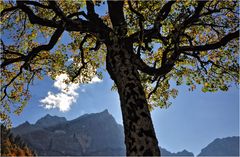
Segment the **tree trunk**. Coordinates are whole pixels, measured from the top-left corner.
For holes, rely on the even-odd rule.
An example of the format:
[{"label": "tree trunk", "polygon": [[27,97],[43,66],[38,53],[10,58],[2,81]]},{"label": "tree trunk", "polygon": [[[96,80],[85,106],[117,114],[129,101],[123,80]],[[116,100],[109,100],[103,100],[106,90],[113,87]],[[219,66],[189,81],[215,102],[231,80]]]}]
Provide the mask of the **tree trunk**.
[{"label": "tree trunk", "polygon": [[160,152],[157,141],[153,126],[144,91],[139,78],[139,74],[136,68],[131,60],[131,53],[127,51],[132,51],[133,48],[131,44],[122,41],[114,43],[107,45],[108,54],[107,52],[107,69],[111,77],[114,81],[118,89],[118,92],[120,96],[121,108],[122,112],[125,137],[126,150],[127,156],[160,156]]}]

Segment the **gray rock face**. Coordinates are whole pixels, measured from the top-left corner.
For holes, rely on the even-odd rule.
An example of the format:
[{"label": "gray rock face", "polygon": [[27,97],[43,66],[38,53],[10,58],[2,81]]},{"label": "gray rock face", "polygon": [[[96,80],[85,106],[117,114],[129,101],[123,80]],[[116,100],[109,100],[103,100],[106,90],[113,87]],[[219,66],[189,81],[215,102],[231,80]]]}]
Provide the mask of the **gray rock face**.
[{"label": "gray rock face", "polygon": [[36,124],[32,125],[26,122],[13,129],[13,133],[21,136],[25,142],[37,152],[37,154],[42,156],[47,155],[63,156],[68,155],[105,155],[125,155],[124,134],[122,125],[117,124],[115,120],[111,114],[110,115],[106,109],[103,112],[91,114],[87,114],[80,117],[74,120],[68,121],[64,118],[60,117],[47,115],[36,122]]},{"label": "gray rock face", "polygon": [[52,116],[48,114],[47,115],[37,121],[35,125],[41,128],[47,128],[47,127],[56,125],[67,121],[65,117],[62,117]]},{"label": "gray rock face", "polygon": [[216,139],[204,148],[202,149],[200,154],[197,156],[239,156],[239,137],[235,136],[233,137],[229,137],[220,139]]}]

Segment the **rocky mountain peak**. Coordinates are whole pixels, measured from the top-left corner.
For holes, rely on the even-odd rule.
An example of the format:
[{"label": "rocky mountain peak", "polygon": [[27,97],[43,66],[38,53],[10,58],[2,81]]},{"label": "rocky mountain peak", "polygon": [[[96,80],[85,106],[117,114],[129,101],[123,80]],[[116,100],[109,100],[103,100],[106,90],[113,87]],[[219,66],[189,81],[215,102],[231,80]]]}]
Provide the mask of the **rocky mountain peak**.
[{"label": "rocky mountain peak", "polygon": [[27,121],[26,121],[21,125],[32,125]]},{"label": "rocky mountain peak", "polygon": [[56,125],[67,121],[65,117],[51,116],[53,115],[48,114],[38,120],[35,125],[39,127],[43,127],[43,128]]},{"label": "rocky mountain peak", "polygon": [[23,128],[28,128],[31,124],[27,121],[25,121],[25,122],[18,126],[19,127],[25,129]]},{"label": "rocky mountain peak", "polygon": [[116,122],[114,118],[109,112],[107,109],[103,110],[102,112],[96,113],[85,114],[73,120],[72,121],[72,122],[85,121],[87,124],[90,121],[103,121],[101,122],[105,121],[107,123],[116,123]]},{"label": "rocky mountain peak", "polygon": [[167,150],[163,148],[160,148],[162,156],[181,156],[190,157],[194,157],[194,154],[192,152],[188,152],[188,151],[184,149],[183,151],[175,153],[172,153]]},{"label": "rocky mountain peak", "polygon": [[108,119],[114,120],[115,121],[114,117],[111,115],[107,109],[103,110],[102,112],[96,113],[95,113],[94,117],[96,114],[96,116]]},{"label": "rocky mountain peak", "polygon": [[218,138],[216,139],[201,150],[201,153],[197,156],[238,156],[239,154],[239,136],[232,136],[234,137]]},{"label": "rocky mountain peak", "polygon": [[55,117],[50,115],[51,114],[47,114],[43,117],[48,118]]},{"label": "rocky mountain peak", "polygon": [[68,121],[64,118],[55,116],[47,115],[38,120],[35,124],[30,126],[36,128],[26,132],[25,130],[29,130],[29,128],[21,130],[21,128],[17,127],[14,129],[14,133],[19,135],[25,140],[28,145],[36,151],[38,155],[44,156],[48,156],[55,155],[53,156],[78,155],[80,156],[85,155],[99,155],[124,155],[125,153],[124,137],[123,128],[119,126],[112,115],[106,110],[103,111],[98,113],[85,114],[76,119]]},{"label": "rocky mountain peak", "polygon": [[105,110],[104,110],[98,114],[110,114],[106,108]]}]

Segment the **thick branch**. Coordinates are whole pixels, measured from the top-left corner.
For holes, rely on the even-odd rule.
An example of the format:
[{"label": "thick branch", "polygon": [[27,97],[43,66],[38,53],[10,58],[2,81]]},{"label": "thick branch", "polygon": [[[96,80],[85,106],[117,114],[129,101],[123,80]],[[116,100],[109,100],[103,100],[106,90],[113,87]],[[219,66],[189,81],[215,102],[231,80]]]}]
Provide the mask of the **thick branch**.
[{"label": "thick branch", "polygon": [[[83,46],[86,41],[87,43],[87,39],[93,36],[89,35],[91,34],[87,34],[87,36],[86,34],[81,42],[79,47],[81,56],[81,63],[82,63],[81,67],[79,67],[78,71],[74,73],[74,76],[72,76],[71,81],[73,82],[81,73],[84,68],[86,68],[86,64],[87,65],[89,61],[85,61],[84,49]],[[96,51],[98,50],[100,46],[100,43],[97,39],[96,44],[97,45],[93,48],[88,49],[91,51],[92,50],[96,50]]]},{"label": "thick branch", "polygon": [[31,60],[41,51],[48,51],[52,49],[57,42],[59,38],[62,34],[64,30],[63,28],[58,28],[54,33],[51,38],[48,44],[46,45],[41,45],[32,49],[28,54],[29,55],[18,57],[19,58],[9,59],[5,59],[3,63],[2,61],[1,68],[7,67],[6,66],[8,65],[16,62],[25,61],[25,63],[27,63]]},{"label": "thick branch", "polygon": [[50,20],[41,18],[38,16],[34,14],[34,13],[28,6],[24,5],[26,3],[23,1],[17,1],[17,7],[18,7],[24,12],[27,14],[29,19],[32,24],[38,24],[44,26],[52,27],[57,28],[60,24],[61,23]]},{"label": "thick branch", "polygon": [[[167,37],[162,36],[159,31],[159,29],[161,26],[160,22],[166,19],[168,16],[171,10],[172,5],[176,2],[174,1],[170,1],[166,3],[159,12],[156,18],[154,23],[154,27],[152,29],[146,30],[143,31],[145,36],[147,40],[155,39],[159,39],[166,45],[168,44]],[[185,21],[183,25],[184,27],[191,22],[195,21],[199,16],[199,15],[203,8],[206,2],[204,1],[199,1],[198,4],[197,8],[196,8],[194,13],[190,18]],[[136,42],[136,37],[140,35],[138,34],[141,34],[141,32],[137,32],[133,34],[128,38],[133,42]]]},{"label": "thick branch", "polygon": [[161,40],[164,44],[167,44],[168,43],[167,38],[161,35],[160,32],[156,32],[156,30],[152,29],[144,29],[141,31],[139,31],[133,34],[128,37],[127,36],[127,41],[134,43],[134,42],[138,42],[140,34],[142,33],[144,36],[143,42],[147,41],[147,42],[152,40],[153,39],[157,39]]},{"label": "thick branch", "polygon": [[87,9],[87,17],[88,15],[89,19],[93,19],[92,20],[96,18],[96,15],[98,17],[96,13],[95,12],[94,5],[93,1],[89,0],[86,1]]},{"label": "thick branch", "polygon": [[78,70],[76,73],[73,73],[76,75],[72,76],[71,81],[73,82],[81,73],[81,72],[85,67],[87,63],[86,61],[85,63],[85,59],[83,47],[84,43],[88,40],[86,39],[90,37],[90,35],[86,34],[88,35],[84,36],[84,38],[81,42],[79,47],[81,56],[81,61],[82,65]]},{"label": "thick branch", "polygon": [[91,51],[98,51],[99,50],[101,46],[101,42],[98,40],[96,40],[95,47],[88,49]]},{"label": "thick branch", "polygon": [[174,1],[170,1],[166,3],[159,12],[155,20],[154,27],[155,29],[159,29],[160,23],[162,21],[166,19],[169,14],[171,10],[172,5],[176,2]]},{"label": "thick branch", "polygon": [[133,54],[133,59],[134,63],[140,71],[149,75],[154,76],[158,76],[160,77],[165,75],[169,72],[170,72],[174,65],[174,62],[166,64],[165,64],[159,68],[151,67],[144,62],[140,57],[141,56],[139,56],[135,54]]},{"label": "thick branch", "polygon": [[82,16],[87,19],[88,18],[85,12],[84,11],[80,11],[80,12],[73,13],[68,15],[67,18],[71,18],[76,16],[77,17]]},{"label": "thick branch", "polygon": [[1,67],[2,68],[3,68],[10,64],[17,62],[23,61],[25,57],[17,57],[19,58],[10,59],[6,59],[2,62]]},{"label": "thick branch", "polygon": [[107,1],[108,5],[108,9],[111,21],[112,24],[114,29],[116,29],[117,33],[121,35],[125,35],[127,33],[126,29],[127,31],[127,25],[124,17],[123,8],[124,1],[111,1],[109,0]]},{"label": "thick branch", "polygon": [[6,59],[5,56],[6,54],[15,55],[19,57],[23,57],[26,55],[21,54],[21,53],[10,50],[7,49],[3,41],[4,40],[1,40],[2,52],[1,51],[2,56],[2,59]]},{"label": "thick branch", "polygon": [[208,1],[200,1],[199,0],[198,5],[195,9],[195,11],[193,15],[186,20],[184,21],[183,26],[184,27],[188,26],[186,25],[191,25],[192,23],[198,19],[199,19],[201,11],[202,11],[204,7],[207,2]]},{"label": "thick branch", "polygon": [[[140,30],[139,37],[139,41],[137,53],[139,56],[141,51],[142,45],[142,43],[144,38],[143,29],[144,31],[144,26],[143,24],[144,20],[145,20],[143,15],[133,8],[132,3],[131,5],[131,1],[128,1],[129,9],[137,15],[138,19],[138,23]],[[146,44],[147,47],[148,45],[148,43],[144,43]]]},{"label": "thick branch", "polygon": [[[193,57],[197,59],[200,64],[200,65],[207,75],[207,68],[205,66],[210,64],[218,68],[223,70],[224,72],[229,74],[231,77],[230,71],[235,73],[238,74],[238,71],[239,67],[235,69],[232,69],[228,67],[224,66],[221,65],[216,63],[211,60],[207,60],[207,61],[202,60],[200,56],[199,57],[199,53],[191,53],[183,52],[184,55],[185,53],[185,55]],[[236,79],[235,77],[234,79]],[[228,68],[230,69],[227,69]],[[237,83],[237,80],[236,81]]]},{"label": "thick branch", "polygon": [[[87,21],[80,19],[69,20],[63,13],[55,3],[50,1],[51,7],[55,8],[55,13],[57,13],[63,19],[66,24],[65,27],[66,27],[65,30],[70,31],[79,31],[85,33],[83,32],[96,33],[96,32],[100,33],[99,31],[101,29],[97,28],[96,30],[96,25],[94,25]],[[27,6],[25,5],[25,1],[17,1],[17,7],[19,7],[22,11],[26,13],[29,19],[29,20],[32,24],[36,24],[49,27],[56,28],[57,28],[63,25],[63,21],[57,21],[45,19],[38,16]],[[107,31],[110,29],[108,29],[103,28]],[[101,33],[105,33],[106,32],[101,32]],[[103,30],[102,28],[101,30]]]},{"label": "thick branch", "polygon": [[154,27],[150,29],[146,30],[141,30],[129,36],[127,40],[131,41],[132,42],[136,42],[138,41],[138,37],[142,34],[143,34],[145,38],[142,40],[147,41],[151,41],[153,39],[157,39],[161,40],[164,44],[167,44],[167,40],[166,37],[165,37],[160,34],[160,30],[159,30],[161,26],[160,27],[160,22],[167,18],[168,14],[169,15],[172,5],[176,2],[172,1],[170,1],[166,3],[159,12],[156,18],[154,23]]},{"label": "thick branch", "polygon": [[[29,65],[29,61],[30,61],[36,56],[37,56],[40,51],[47,51],[53,48],[54,46],[57,42],[59,38],[63,32],[65,30],[62,28],[60,28],[55,31],[48,44],[47,45],[43,45],[33,48],[31,52],[29,52],[27,56],[19,55],[22,56],[17,58],[11,59],[5,59],[3,63],[1,64],[1,68],[3,68],[12,63],[17,62],[24,61],[24,64],[21,65],[20,70],[7,84],[2,87],[1,86],[1,91],[5,92],[1,99],[1,101],[7,96],[9,97],[7,93],[7,89],[10,84],[14,82],[14,80],[22,74],[23,69],[28,69]],[[31,70],[30,68],[29,70]]]},{"label": "thick branch", "polygon": [[158,87],[159,87],[159,84],[161,80],[161,77],[158,77],[156,84],[153,90],[149,93],[147,98],[150,99],[150,98],[152,95],[152,94],[156,92]]},{"label": "thick branch", "polygon": [[38,2],[34,1],[24,1],[25,4],[27,4],[39,7],[47,9],[50,9],[52,7],[45,5],[44,5]]},{"label": "thick branch", "polygon": [[131,1],[128,1],[128,3],[130,11],[131,11],[137,15],[139,19],[140,18],[142,20],[144,20],[144,17],[141,13],[134,9],[131,3]]},{"label": "thick branch", "polygon": [[57,2],[53,0],[49,0],[49,5],[53,10],[60,18],[66,22],[68,21],[68,19],[63,12],[59,7],[57,3],[55,3]]},{"label": "thick branch", "polygon": [[15,10],[19,8],[15,6],[13,7],[7,8],[1,11],[0,16],[1,14],[1,18],[2,17],[7,13]]},{"label": "thick branch", "polygon": [[166,3],[159,12],[156,18],[154,23],[154,27],[150,29],[146,30],[141,30],[129,36],[128,39],[129,40],[132,42],[136,42],[138,41],[138,37],[142,34],[143,34],[145,38],[144,40],[151,41],[151,39],[159,39],[165,44],[167,44],[167,40],[166,37],[162,36],[160,33],[160,26],[161,28],[160,22],[166,19],[169,14],[171,10],[172,5],[176,2],[174,1],[170,1]]},{"label": "thick branch", "polygon": [[236,31],[232,33],[230,33],[225,36],[219,41],[215,43],[211,44],[207,44],[198,46],[183,46],[179,48],[179,51],[205,51],[210,50],[217,49],[223,46],[224,46],[230,41],[234,39],[239,37],[239,30]]}]

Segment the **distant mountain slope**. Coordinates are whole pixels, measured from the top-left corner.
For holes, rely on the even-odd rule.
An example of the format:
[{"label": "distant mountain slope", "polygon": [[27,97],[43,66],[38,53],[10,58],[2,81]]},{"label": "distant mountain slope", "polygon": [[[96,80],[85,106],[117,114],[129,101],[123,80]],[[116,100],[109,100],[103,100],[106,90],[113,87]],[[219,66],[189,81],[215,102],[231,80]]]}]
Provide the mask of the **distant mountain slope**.
[{"label": "distant mountain slope", "polygon": [[[117,124],[115,120],[111,114],[106,110],[102,112],[98,113],[86,114],[77,118],[73,120],[69,121],[62,117],[47,115],[37,121],[36,124],[31,124],[26,122],[13,129],[13,133],[16,135],[20,135],[25,142],[34,150],[41,156],[67,156],[76,155],[80,156],[84,155],[93,156],[124,156],[126,151],[125,152],[124,137],[124,131],[122,125]],[[239,137],[231,137],[227,138],[221,139],[216,139],[205,148],[201,150],[200,156],[236,156],[236,154],[239,154]],[[176,153],[172,153],[161,147],[161,156],[194,156],[193,153],[189,152],[185,150]]]},{"label": "distant mountain slope", "polygon": [[163,148],[161,148],[161,155],[164,156],[173,156],[171,157],[176,156],[181,156],[188,157],[186,156],[190,157],[188,156],[194,157],[194,154],[190,152],[189,152],[186,150],[180,151],[182,152],[172,153]]},{"label": "distant mountain slope", "polygon": [[125,155],[124,135],[122,126],[116,123],[116,122],[112,115],[105,109],[103,112],[91,114],[87,114],[80,117],[71,121],[67,121],[65,118],[54,116],[47,115],[36,122],[36,124],[30,124],[26,122],[13,129],[13,133],[20,136],[36,151],[38,155]]},{"label": "distant mountain slope", "polygon": [[63,123],[67,121],[65,117],[62,117],[52,116],[48,114],[47,115],[37,121],[35,125],[42,128],[46,128],[50,126],[53,126],[58,124]]},{"label": "distant mountain slope", "polygon": [[233,136],[235,137],[229,137],[220,139],[216,139],[204,148],[202,149],[200,154],[197,156],[239,156],[239,137]]}]

